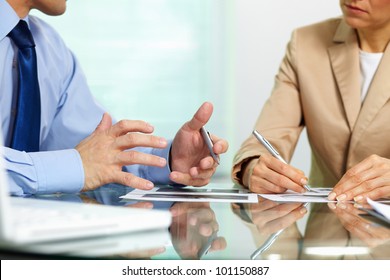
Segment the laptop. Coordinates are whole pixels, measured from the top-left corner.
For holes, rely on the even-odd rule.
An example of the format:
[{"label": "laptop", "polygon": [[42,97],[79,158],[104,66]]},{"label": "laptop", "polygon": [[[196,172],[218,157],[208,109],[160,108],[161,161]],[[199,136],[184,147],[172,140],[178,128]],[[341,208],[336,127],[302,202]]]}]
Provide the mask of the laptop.
[{"label": "laptop", "polygon": [[31,198],[15,197],[9,196],[9,190],[2,152],[2,142],[3,140],[0,129],[0,245],[4,247],[13,246],[19,244],[28,244],[42,242],[62,241],[86,238],[109,236],[119,234],[125,234],[139,232],[143,232],[168,228],[171,222],[171,216],[169,211],[103,205],[97,205],[71,202],[44,200]]}]

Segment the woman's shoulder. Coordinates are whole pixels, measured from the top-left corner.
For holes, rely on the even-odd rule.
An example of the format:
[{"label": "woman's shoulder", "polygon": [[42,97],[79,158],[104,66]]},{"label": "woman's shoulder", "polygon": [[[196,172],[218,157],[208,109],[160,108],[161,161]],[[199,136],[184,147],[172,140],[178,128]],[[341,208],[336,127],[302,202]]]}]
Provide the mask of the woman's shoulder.
[{"label": "woman's shoulder", "polygon": [[334,34],[342,21],[343,21],[343,17],[338,17],[336,18],[332,18],[318,22],[308,25],[297,28],[297,31],[301,33],[310,33],[329,32]]},{"label": "woman's shoulder", "polygon": [[333,18],[298,28],[293,31],[292,37],[292,41],[295,41],[295,44],[299,44],[300,48],[307,50],[314,49],[318,51],[322,49],[326,50],[328,47],[333,45],[335,36],[337,33],[340,25],[343,25],[343,17]]}]

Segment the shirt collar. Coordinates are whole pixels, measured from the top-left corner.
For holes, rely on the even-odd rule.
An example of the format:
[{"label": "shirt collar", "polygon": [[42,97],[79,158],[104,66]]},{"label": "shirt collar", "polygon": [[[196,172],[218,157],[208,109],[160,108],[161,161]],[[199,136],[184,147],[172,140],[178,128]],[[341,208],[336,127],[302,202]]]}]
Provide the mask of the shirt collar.
[{"label": "shirt collar", "polygon": [[[8,3],[6,0],[0,0],[0,16],[1,20],[0,29],[0,41],[2,41],[7,35],[18,23],[20,19],[16,12],[13,9]],[[26,20],[28,20],[28,17],[26,17]]]}]

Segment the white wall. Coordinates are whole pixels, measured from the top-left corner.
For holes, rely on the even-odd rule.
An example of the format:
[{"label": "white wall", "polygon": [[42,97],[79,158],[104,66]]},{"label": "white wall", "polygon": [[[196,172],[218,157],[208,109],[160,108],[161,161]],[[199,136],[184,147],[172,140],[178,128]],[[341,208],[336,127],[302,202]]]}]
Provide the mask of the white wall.
[{"label": "white wall", "polygon": [[[234,94],[234,105],[236,118],[234,138],[229,148],[236,151],[244,139],[249,136],[253,128],[254,124],[265,101],[268,97],[273,86],[274,78],[284,54],[286,46],[290,38],[291,32],[294,28],[341,15],[338,0],[290,0],[274,1],[252,0],[235,0],[232,14],[235,38],[234,43],[234,58],[231,75],[235,77]],[[310,162],[310,154],[307,141],[306,134],[303,134],[299,143],[293,159],[292,164],[308,173]]]}]

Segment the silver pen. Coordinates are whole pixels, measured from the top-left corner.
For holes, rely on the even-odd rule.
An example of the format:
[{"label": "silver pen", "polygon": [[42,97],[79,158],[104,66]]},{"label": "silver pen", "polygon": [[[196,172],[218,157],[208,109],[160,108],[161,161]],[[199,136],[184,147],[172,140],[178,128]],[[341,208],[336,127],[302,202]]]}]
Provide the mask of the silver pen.
[{"label": "silver pen", "polygon": [[209,133],[205,128],[205,127],[201,126],[203,127],[200,130],[200,131],[205,142],[207,146],[212,157],[217,164],[220,164],[218,156],[214,153],[213,148],[213,143]]},{"label": "silver pen", "polygon": [[201,247],[197,254],[199,259],[200,259],[205,255],[207,255],[211,247],[214,240],[218,238],[217,232],[214,232],[208,239],[206,243]]},{"label": "silver pen", "polygon": [[271,247],[271,245],[275,242],[278,237],[284,230],[284,228],[270,235],[270,237],[257,249],[252,253],[251,258],[253,260],[257,259],[256,258],[267,250]]},{"label": "silver pen", "polygon": [[[262,145],[276,158],[283,162],[283,163],[288,164],[280,155],[276,149],[256,130],[253,130],[253,134]],[[303,185],[304,188],[308,191],[312,191],[312,189],[307,185]]]}]

